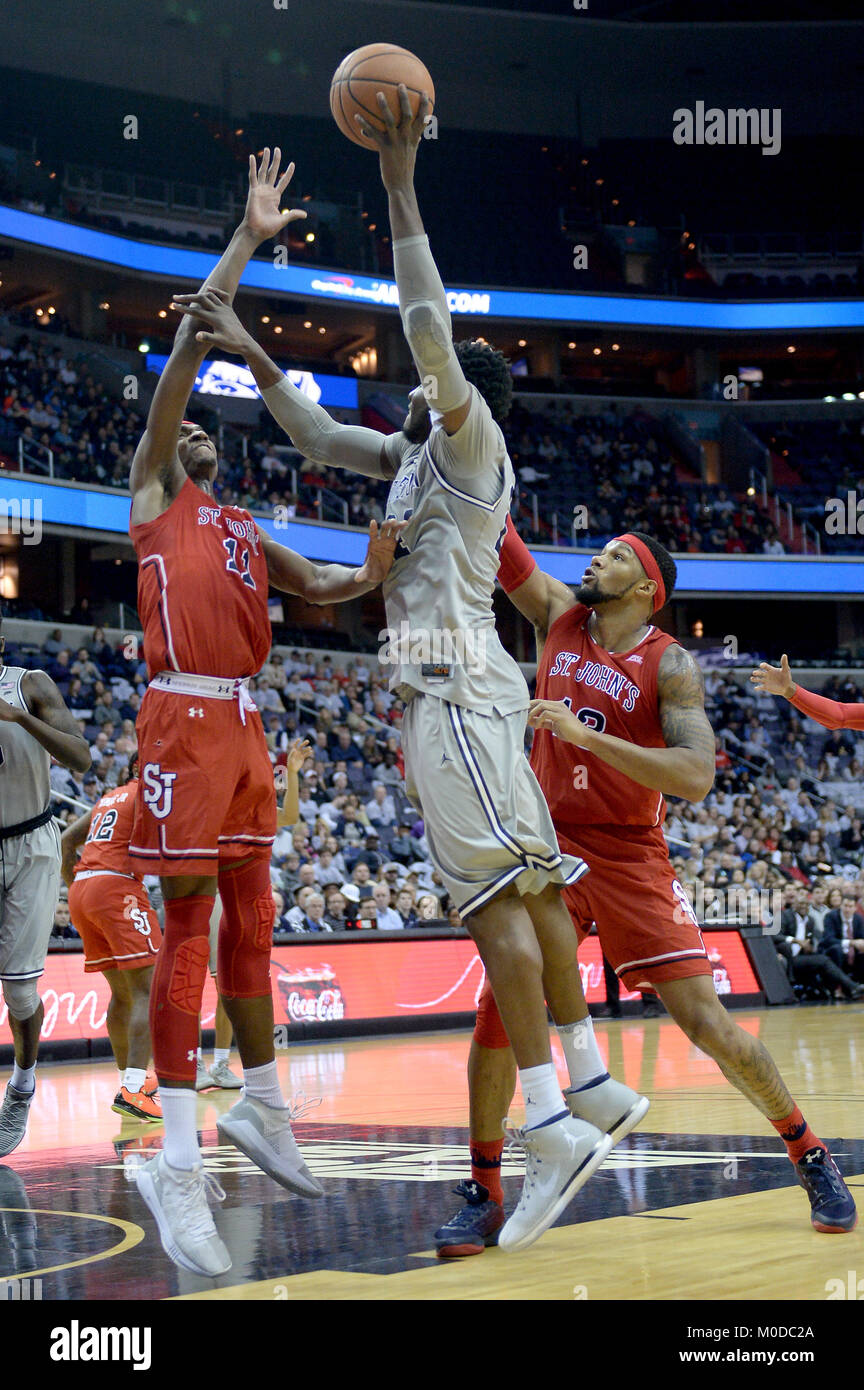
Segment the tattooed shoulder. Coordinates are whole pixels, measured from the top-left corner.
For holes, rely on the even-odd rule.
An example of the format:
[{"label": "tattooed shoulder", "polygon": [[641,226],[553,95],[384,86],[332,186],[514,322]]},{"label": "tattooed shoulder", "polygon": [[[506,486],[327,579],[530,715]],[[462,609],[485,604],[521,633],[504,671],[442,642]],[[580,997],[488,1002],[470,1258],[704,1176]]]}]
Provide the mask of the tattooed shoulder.
[{"label": "tattooed shoulder", "polygon": [[685,648],[674,642],[664,652],[658,668],[658,694],[662,702],[680,706],[693,706],[704,707],[704,682],[701,670],[695,659]]}]

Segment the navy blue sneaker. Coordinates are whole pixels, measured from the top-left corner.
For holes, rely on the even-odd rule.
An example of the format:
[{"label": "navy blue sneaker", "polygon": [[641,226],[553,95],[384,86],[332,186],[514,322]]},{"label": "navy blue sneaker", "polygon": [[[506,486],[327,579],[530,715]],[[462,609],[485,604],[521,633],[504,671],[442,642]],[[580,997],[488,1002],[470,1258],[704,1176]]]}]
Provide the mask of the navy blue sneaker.
[{"label": "navy blue sneaker", "polygon": [[487,1188],[477,1181],[462,1181],[453,1189],[456,1195],[464,1198],[466,1205],[461,1208],[450,1221],[435,1232],[436,1251],[439,1258],[458,1258],[482,1253],[485,1248],[497,1244],[499,1231],[505,1220],[504,1207],[491,1199]]},{"label": "navy blue sneaker", "polygon": [[817,1147],[807,1151],[799,1162],[794,1165],[799,1181],[807,1193],[811,1206],[811,1221],[814,1228],[821,1233],[844,1233],[853,1230],[858,1218],[854,1199],[846,1186],[834,1160],[828,1151]]}]

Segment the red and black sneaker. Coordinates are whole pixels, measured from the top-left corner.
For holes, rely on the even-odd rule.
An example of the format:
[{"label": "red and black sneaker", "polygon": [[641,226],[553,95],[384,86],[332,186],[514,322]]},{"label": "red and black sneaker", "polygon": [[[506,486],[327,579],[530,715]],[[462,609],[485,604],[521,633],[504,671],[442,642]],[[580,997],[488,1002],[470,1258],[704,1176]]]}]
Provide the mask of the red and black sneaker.
[{"label": "red and black sneaker", "polygon": [[844,1233],[852,1231],[857,1224],[858,1216],[854,1200],[845,1183],[831,1154],[825,1148],[815,1147],[806,1152],[794,1166],[799,1181],[807,1193],[811,1207],[811,1223],[816,1230],[822,1233]]},{"label": "red and black sneaker", "polygon": [[444,1259],[454,1259],[483,1253],[485,1248],[497,1244],[499,1231],[505,1220],[504,1208],[497,1202],[490,1199],[489,1190],[479,1182],[472,1180],[460,1182],[454,1190],[455,1194],[465,1199],[465,1204],[450,1221],[436,1231],[435,1238],[437,1257]]}]

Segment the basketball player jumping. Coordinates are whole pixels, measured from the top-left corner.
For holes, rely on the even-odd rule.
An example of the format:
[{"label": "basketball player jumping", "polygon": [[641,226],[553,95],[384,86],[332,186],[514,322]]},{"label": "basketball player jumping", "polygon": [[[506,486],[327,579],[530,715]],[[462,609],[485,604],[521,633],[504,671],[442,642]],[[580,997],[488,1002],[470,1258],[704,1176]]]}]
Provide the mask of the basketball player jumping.
[{"label": "basketball player jumping", "polygon": [[[715,739],[704,711],[702,677],[696,661],[672,638],[655,627],[653,617],[671,595],[677,574],[674,562],[662,545],[640,532],[613,539],[591,561],[576,592],[540,570],[509,521],[498,578],[518,610],[534,624],[538,653],[537,689],[529,720],[536,732],[531,761],[550,808],[561,848],[584,856],[591,873],[564,892],[580,941],[595,921],[604,952],[628,989],[650,984],[687,1037],[718,1064],[725,1077],[775,1126],[810,1200],[812,1225],[820,1232],[849,1232],[858,1220],[855,1205],[830,1154],[805,1121],[763,1045],[731,1019],[718,998],[696,918],[671,865],[662,829],[666,794],[698,803],[713,784]],[[480,1002],[469,1064],[472,1181],[456,1189],[467,1203],[435,1236],[442,1257],[481,1253],[503,1222],[498,1119],[512,1096],[515,1081],[508,1041],[487,980]]]},{"label": "basketball player jumping", "polygon": [[[150,679],[137,724],[141,776],[129,853],[140,872],[160,874],[165,905],[164,943],[157,959],[151,994],[151,1031],[165,1125],[165,1149],[138,1173],[138,1188],[157,1220],[164,1249],[175,1262],[193,1272],[216,1276],[230,1269],[230,1259],[211,1218],[196,1131],[195,1085],[198,1021],[208,960],[208,931],[217,885],[223,909],[218,948],[218,987],[235,1032],[244,1072],[244,1095],[217,1123],[222,1140],[235,1144],[276,1181],[302,1196],[320,1196],[323,1190],[308,1171],[293,1139],[275,1062],[270,966],[273,918],[269,864],[277,814],[273,772],[259,714],[247,691],[247,679],[262,668],[271,646],[267,585],[319,604],[350,600],[380,585],[392,562],[399,524],[372,525],[364,566],[317,565],[272,541],[244,509],[219,506],[213,494],[219,459],[205,431],[182,418],[206,349],[197,342],[192,321],[184,318],[157,388],[131,469],[131,534],[139,561],[138,606]],[[280,151],[267,149],[258,168],[251,157],[246,212],[226,251],[204,285],[222,290],[229,301],[254,250],[301,212],[278,211],[294,165],[279,177]]]},{"label": "basketball player jumping", "polygon": [[[62,876],[69,888],[69,914],[85,948],[85,973],[103,973],[112,995],[107,1014],[107,1027],[116,1063],[120,1071],[120,1087],[111,1107],[116,1113],[144,1121],[162,1122],[162,1113],[154,1082],[147,1083],[147,1070],[152,1051],[149,1018],[150,991],[155,961],[163,937],[140,874],[129,860],[128,852],[138,788],[136,755],[132,756],[124,781],[103,795],[93,808],[67,827],[61,836]],[[83,851],[76,865],[77,851]]]},{"label": "basketball player jumping", "polygon": [[[392,639],[382,658],[394,668],[389,687],[406,702],[402,731],[407,793],[423,816],[432,857],[486,965],[516,1054],[526,1112],[525,1128],[517,1132],[526,1152],[526,1176],[519,1205],[500,1235],[502,1249],[524,1249],[548,1228],[613,1146],[646,1112],[648,1101],[605,1075],[593,1035],[578,970],[577,943],[560,890],[586,873],[582,859],[559,851],[546,802],[522,752],[529,699],[524,678],[496,634],[491,598],[515,478],[499,424],[509,409],[511,382],[507,361],[484,342],[453,344],[448,302],[423,229],[413,185],[413,169],[429,103],[424,99],[415,118],[402,86],[398,123],[381,95],[383,134],[362,126],[378,145],[382,179],[387,190],[402,324],[422,385],[413,391],[403,431],[387,437],[370,430],[338,425],[291,386],[216,293],[185,297],[183,303],[210,327],[200,338],[246,357],[272,414],[308,458],[391,481],[386,516],[408,522],[383,592]],[[546,999],[559,1028],[575,1091],[572,1116],[564,1105],[551,1056]]]},{"label": "basketball player jumping", "polygon": [[60,835],[50,811],[50,767],[52,757],[71,770],[82,774],[91,766],[89,748],[53,681],[45,672],[3,665],[4,638],[0,635],[0,980],[14,1042],[15,1066],[0,1109],[0,1157],[11,1153],[23,1139],[35,1090],[35,1070],[44,1011],[36,983],[43,972],[58,894],[60,871]]}]

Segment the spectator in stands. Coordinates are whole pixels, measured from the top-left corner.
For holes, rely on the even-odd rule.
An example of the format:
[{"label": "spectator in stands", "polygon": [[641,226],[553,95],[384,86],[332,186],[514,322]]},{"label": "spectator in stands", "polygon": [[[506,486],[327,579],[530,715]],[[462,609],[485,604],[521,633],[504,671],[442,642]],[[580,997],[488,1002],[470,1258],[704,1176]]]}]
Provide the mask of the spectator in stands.
[{"label": "spectator in stands", "polygon": [[287,929],[293,931],[301,930],[308,907],[309,899],[317,890],[314,884],[307,884],[299,883],[294,892],[294,905],[283,915]]},{"label": "spectator in stands", "polygon": [[350,881],[357,889],[361,899],[371,898],[373,894],[373,885],[371,872],[368,864],[363,860],[359,860],[353,865]]},{"label": "spectator in stands", "polygon": [[434,895],[429,893],[421,896],[418,902],[417,909],[417,919],[419,924],[439,918],[441,914],[440,900]]},{"label": "spectator in stands", "polygon": [[385,785],[376,781],[373,785],[373,795],[371,800],[367,802],[364,809],[369,823],[379,828],[393,826],[398,818],[393,797],[389,794]]},{"label": "spectator in stands", "polygon": [[390,906],[390,889],[387,883],[376,882],[373,886],[373,896],[377,913],[377,926],[379,930],[403,930],[405,925],[401,914]]},{"label": "spectator in stands", "polygon": [[312,891],[306,899],[302,916],[293,928],[294,932],[310,933],[329,932],[334,930],[325,917],[325,903],[323,895],[316,891]]},{"label": "spectator in stands", "polygon": [[395,903],[395,907],[402,920],[404,929],[412,929],[417,924],[417,914],[414,908],[414,893],[410,888],[404,887],[397,892]]},{"label": "spectator in stands", "polygon": [[864,982],[864,917],[857,910],[857,894],[854,889],[842,892],[840,907],[828,911],[825,918],[821,949],[834,963],[857,982]]}]

